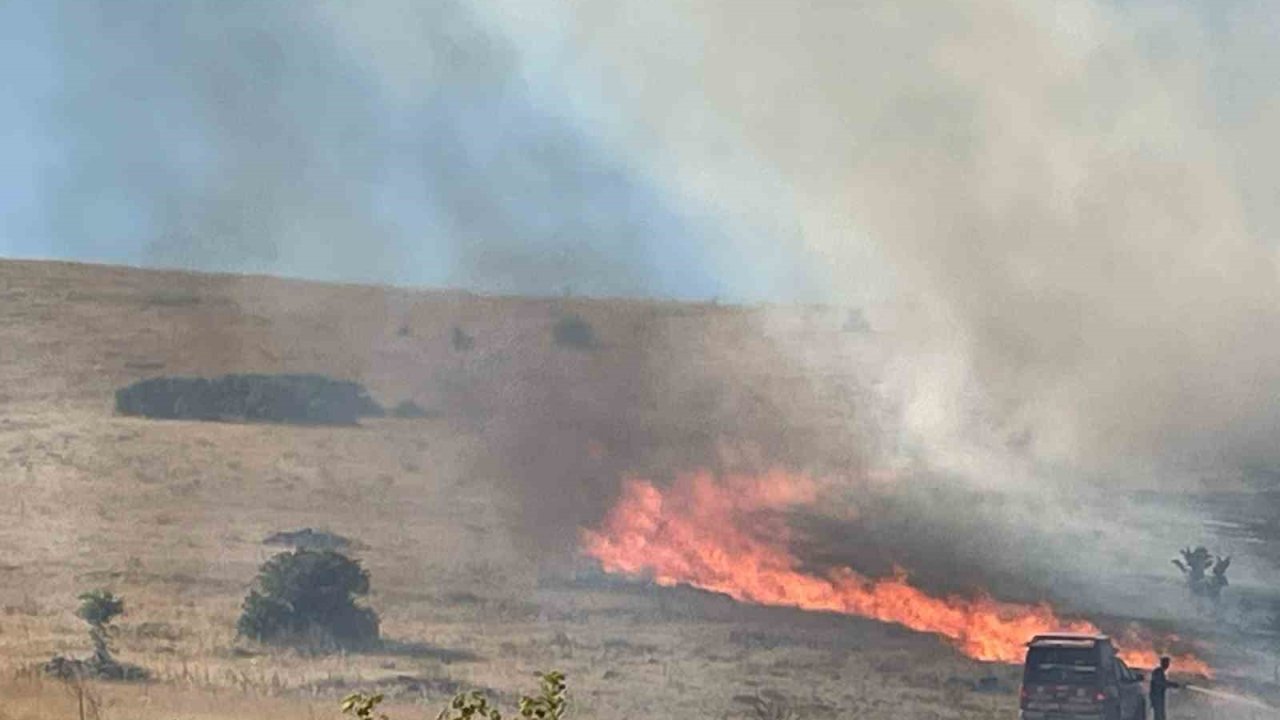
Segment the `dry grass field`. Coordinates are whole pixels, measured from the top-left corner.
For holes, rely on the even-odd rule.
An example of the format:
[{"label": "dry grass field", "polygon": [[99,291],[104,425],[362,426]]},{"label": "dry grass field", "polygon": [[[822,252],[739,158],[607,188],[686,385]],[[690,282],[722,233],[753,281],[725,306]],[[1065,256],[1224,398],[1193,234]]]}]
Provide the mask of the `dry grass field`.
[{"label": "dry grass field", "polygon": [[[0,720],[75,719],[80,703],[74,688],[30,671],[55,653],[88,654],[86,628],[73,614],[77,592],[105,586],[125,598],[117,655],[153,672],[154,682],[88,685],[88,714],[106,720],[253,718],[292,720],[338,717],[338,698],[355,688],[385,691],[393,718],[432,717],[455,689],[486,688],[506,703],[535,685],[534,671],[555,668],[567,671],[577,718],[759,718],[745,698],[765,697],[781,718],[1007,718],[1016,716],[1016,670],[969,661],[934,638],[863,620],[743,605],[690,589],[659,589],[602,578],[572,552],[575,535],[611,498],[592,481],[625,470],[658,473],[692,463],[749,464],[763,457],[816,468],[857,464],[842,440],[863,421],[858,411],[831,399],[857,396],[847,369],[807,365],[778,343],[825,343],[823,356],[870,363],[859,333],[843,330],[844,314],[829,308],[778,310],[576,299],[510,299],[36,262],[2,262],[0,283]],[[261,543],[269,533],[304,527],[324,528],[358,540],[390,649],[380,653],[314,657],[253,647],[235,638],[234,619],[259,564],[276,550]],[[253,372],[319,372],[363,382],[386,406],[410,397],[430,413],[423,419],[372,419],[350,428],[156,421],[114,415],[112,391],[144,376]],[[588,352],[555,346],[549,328],[566,313],[580,314],[596,330],[599,345]],[[449,341],[455,325],[476,339],[474,348],[459,352]],[[996,692],[975,692],[973,682],[992,673],[1001,680]],[[1184,718],[1200,711],[1174,704]]]}]

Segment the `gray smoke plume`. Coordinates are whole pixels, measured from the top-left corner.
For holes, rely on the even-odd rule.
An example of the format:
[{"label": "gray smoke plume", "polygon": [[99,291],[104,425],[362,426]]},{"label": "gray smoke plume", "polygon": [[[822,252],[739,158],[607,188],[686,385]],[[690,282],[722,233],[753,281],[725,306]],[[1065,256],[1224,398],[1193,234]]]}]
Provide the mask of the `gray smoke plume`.
[{"label": "gray smoke plume", "polygon": [[[1276,140],[1262,129],[1275,114],[1273,14],[1256,4],[1066,2],[1043,4],[1010,1],[812,3],[797,7],[761,2],[547,2],[547,13],[567,23],[562,42],[576,60],[570,77],[610,100],[595,116],[608,137],[727,220],[746,258],[766,256],[761,247],[781,245],[812,266],[827,299],[862,305],[892,351],[878,372],[891,450],[882,461],[905,463],[966,493],[997,493],[965,519],[965,504],[936,504],[910,490],[898,511],[928,526],[952,529],[931,541],[883,521],[882,545],[916,542],[915,557],[965,555],[968,566],[989,562],[1057,586],[1083,580],[1081,594],[1104,594],[1137,568],[1168,568],[1168,554],[1203,528],[1188,512],[1130,504],[1134,489],[1222,488],[1280,462],[1274,439],[1280,426],[1280,316],[1274,236],[1280,225],[1274,201]],[[978,542],[994,526],[1005,542]]]},{"label": "gray smoke plume", "polygon": [[[847,445],[851,465],[878,463],[947,487],[940,497],[918,487],[860,500],[883,513],[856,545],[884,550],[868,561],[814,520],[815,562],[914,563],[942,590],[955,587],[939,557],[967,567],[994,566],[989,581],[1020,574],[1047,595],[1078,579],[1097,595],[1137,568],[1161,564],[1197,525],[1193,516],[1126,505],[1104,514],[1117,488],[1172,487],[1276,467],[1280,408],[1280,301],[1272,236],[1280,229],[1276,168],[1273,18],[1258,4],[870,0],[793,6],[751,1],[548,0],[483,7],[458,1],[424,4],[51,3],[66,81],[55,121],[66,135],[67,160],[52,177],[54,228],[84,249],[142,232],[155,263],[411,282],[450,282],[497,291],[683,295],[720,292],[865,306],[881,347],[864,371],[881,404],[861,416],[879,419],[793,443],[804,417],[775,414],[748,428],[702,428],[680,453],[661,434],[662,418],[626,415],[656,396],[694,398],[660,344],[633,364],[607,371],[580,357],[573,366],[605,390],[586,398],[569,367],[530,368],[510,396],[513,405],[548,410],[497,423],[502,473],[532,478],[530,523],[540,526],[557,511],[548,488],[589,488],[548,543],[562,546],[606,506],[619,473],[708,463],[718,430],[767,444],[771,462],[802,467],[816,449]],[[832,343],[790,343],[769,319],[758,326],[785,350],[760,361],[779,375],[840,359]],[[592,441],[614,448],[603,465],[577,450]]]},{"label": "gray smoke plume", "polygon": [[248,3],[80,2],[48,3],[45,11],[61,82],[45,112],[62,159],[41,181],[56,254],[212,270],[255,271],[368,282],[451,284],[497,292],[547,294],[713,295],[718,288],[701,267],[700,247],[713,227],[686,216],[662,189],[610,154],[558,106],[558,98],[526,83],[515,50],[465,3]]},{"label": "gray smoke plume", "polygon": [[[837,3],[782,9],[767,3],[607,3],[579,0],[569,4],[585,66],[618,79],[601,90],[639,121],[617,121],[615,134],[638,148],[660,148],[651,161],[727,216],[747,219],[786,214],[800,227],[791,249],[822,269],[829,298],[881,303],[904,353],[892,369],[908,397],[906,421],[922,432],[1015,447],[1040,460],[1101,468],[1216,467],[1275,461],[1277,366],[1276,258],[1266,235],[1277,229],[1277,214],[1257,200],[1262,162],[1242,163],[1244,141],[1262,157],[1274,157],[1276,142],[1243,128],[1240,106],[1268,110],[1263,71],[1246,69],[1267,49],[1255,29],[1242,47],[1227,47],[1237,30],[1265,20],[1251,5],[1233,4],[1212,24],[1205,7],[1077,2],[1041,6],[1015,2]],[[1218,89],[1216,72],[1235,82],[1232,93]],[[756,202],[779,186],[788,191],[772,202]]]},{"label": "gray smoke plume", "polygon": [[[423,4],[406,0],[381,3],[53,2],[42,10],[62,80],[45,112],[64,161],[42,178],[49,229],[60,254],[208,270],[263,272],[355,281],[447,284],[500,293],[708,297],[723,291],[709,255],[726,240],[713,218],[688,212],[679,196],[640,168],[635,157],[598,136],[572,90],[555,84],[555,63],[539,59],[480,7],[464,0]],[[535,548],[572,556],[579,528],[600,519],[622,475],[665,463],[667,468],[713,464],[720,438],[745,436],[764,444],[781,444],[789,419],[762,414],[749,428],[719,421],[723,382],[685,371],[689,344],[666,341],[669,307],[633,325],[634,313],[613,319],[581,310],[598,329],[601,347],[545,353],[494,346],[492,336],[511,331],[523,342],[545,345],[555,321],[576,306],[569,300],[517,328],[488,329],[461,369],[440,393],[483,425],[490,459],[474,470],[510,480],[513,512]],[[780,258],[781,271],[745,269],[737,286],[764,296],[770,282],[802,286],[795,262]],[[636,357],[609,349],[649,333]],[[523,352],[521,362],[505,363],[508,352]]]}]

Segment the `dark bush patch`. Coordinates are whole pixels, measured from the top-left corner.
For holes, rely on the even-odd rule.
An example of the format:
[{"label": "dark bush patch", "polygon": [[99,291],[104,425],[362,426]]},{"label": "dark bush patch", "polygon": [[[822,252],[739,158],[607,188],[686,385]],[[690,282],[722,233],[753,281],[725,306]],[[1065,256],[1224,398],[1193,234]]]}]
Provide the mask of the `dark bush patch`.
[{"label": "dark bush patch", "polygon": [[355,382],[338,380],[319,375],[280,375],[244,374],[223,376],[218,378],[160,377],[141,381],[116,391],[116,409],[120,414],[165,419],[186,419],[216,421],[251,421],[308,424],[353,425],[362,417],[379,417],[385,414],[383,408],[374,401],[363,386]]},{"label": "dark bush patch", "polygon": [[553,329],[554,342],[559,346],[580,349],[589,349],[596,345],[595,333],[591,325],[584,319],[576,315],[568,315],[558,320]]},{"label": "dark bush patch", "polygon": [[871,331],[871,326],[863,311],[859,309],[849,309],[842,327],[844,332],[859,333],[867,333]]},{"label": "dark bush patch", "polygon": [[109,591],[99,589],[83,593],[79,597],[81,602],[76,614],[94,629],[104,629],[118,616],[124,613],[124,601]]},{"label": "dark bush patch", "polygon": [[245,599],[237,628],[239,636],[269,644],[286,645],[318,651],[370,648],[377,645],[379,637],[379,620],[373,610],[355,605],[355,600],[369,593],[369,575],[357,561],[330,550],[300,549],[275,555],[260,568],[256,585]]},{"label": "dark bush patch", "polygon": [[474,337],[465,332],[459,325],[452,328],[451,343],[454,350],[462,352],[471,350],[474,346]]}]

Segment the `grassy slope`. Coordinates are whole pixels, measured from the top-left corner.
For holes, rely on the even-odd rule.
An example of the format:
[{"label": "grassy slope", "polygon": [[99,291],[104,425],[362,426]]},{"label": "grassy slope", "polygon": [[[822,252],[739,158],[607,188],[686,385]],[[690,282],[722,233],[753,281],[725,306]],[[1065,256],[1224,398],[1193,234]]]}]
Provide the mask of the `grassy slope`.
[{"label": "grassy slope", "polygon": [[[21,669],[58,652],[85,652],[86,634],[71,612],[76,591],[106,585],[128,600],[119,646],[123,658],[154,670],[159,686],[98,688],[106,717],[315,717],[331,713],[342,690],[416,677],[417,689],[396,694],[397,702],[439,704],[451,683],[511,690],[531,687],[530,672],[554,666],[568,671],[582,717],[670,717],[675,702],[684,717],[746,717],[736,696],[781,691],[808,717],[984,717],[1008,715],[1012,696],[970,694],[951,679],[972,679],[989,671],[930,639],[867,622],[737,605],[705,594],[574,582],[563,572],[538,572],[522,517],[528,503],[510,458],[490,457],[523,429],[539,427],[548,406],[635,403],[625,427],[599,430],[606,451],[621,455],[628,467],[685,463],[726,436],[781,445],[739,452],[852,463],[833,429],[857,423],[848,410],[823,402],[839,373],[781,362],[774,342],[838,336],[839,316],[820,310],[777,312],[622,301],[504,299],[49,263],[5,262],[0,264],[0,497],[0,645],[6,718],[70,717],[75,703],[59,684],[27,677]],[[244,591],[270,550],[259,543],[272,530],[320,526],[361,539],[385,633],[405,647],[388,655],[318,658],[237,652],[232,627]],[[386,405],[410,397],[438,415],[413,421],[380,420],[352,429],[161,422],[112,416],[111,391],[125,383],[154,374],[213,374],[239,371],[320,372],[363,381]],[[583,314],[600,333],[601,346],[589,354],[555,348],[548,329],[565,311]],[[455,323],[478,339],[471,353],[455,353],[448,339]],[[776,416],[809,418],[810,426],[775,428]],[[776,332],[771,342],[756,331],[763,323]]]}]

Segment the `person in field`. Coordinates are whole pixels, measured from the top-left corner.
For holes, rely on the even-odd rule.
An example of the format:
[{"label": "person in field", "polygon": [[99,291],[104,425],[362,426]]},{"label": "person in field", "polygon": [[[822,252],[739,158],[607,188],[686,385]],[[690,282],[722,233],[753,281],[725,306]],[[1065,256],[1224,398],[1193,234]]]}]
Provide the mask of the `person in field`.
[{"label": "person in field", "polygon": [[1167,671],[1171,662],[1169,657],[1165,656],[1160,658],[1160,666],[1151,672],[1149,695],[1150,704],[1155,720],[1166,720],[1166,711],[1165,696],[1167,688],[1182,688],[1182,684],[1167,679]]}]

